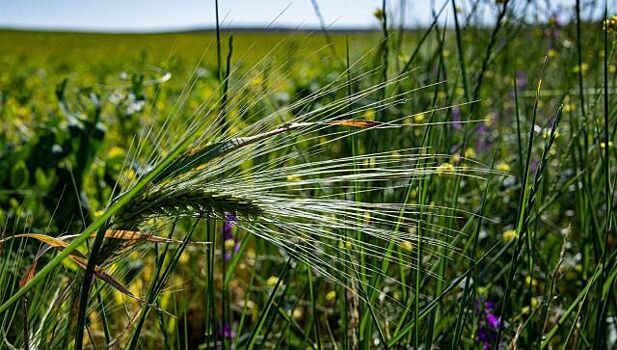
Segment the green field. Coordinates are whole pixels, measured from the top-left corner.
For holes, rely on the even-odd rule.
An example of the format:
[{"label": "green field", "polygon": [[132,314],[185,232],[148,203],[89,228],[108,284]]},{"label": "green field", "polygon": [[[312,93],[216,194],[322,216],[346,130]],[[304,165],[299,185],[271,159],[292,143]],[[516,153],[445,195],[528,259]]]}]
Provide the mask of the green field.
[{"label": "green field", "polygon": [[403,31],[393,26],[376,32],[310,32],[223,30],[218,42],[216,32],[153,34],[111,34],[0,30],[0,349],[126,348],[131,349],[238,349],[277,348],[303,349],[442,348],[483,349],[610,348],[617,346],[617,294],[614,287],[617,270],[615,191],[616,168],[615,33],[617,22],[581,21],[572,8],[569,24],[552,19],[532,25],[513,13],[482,29],[469,24],[461,13],[458,26]]}]

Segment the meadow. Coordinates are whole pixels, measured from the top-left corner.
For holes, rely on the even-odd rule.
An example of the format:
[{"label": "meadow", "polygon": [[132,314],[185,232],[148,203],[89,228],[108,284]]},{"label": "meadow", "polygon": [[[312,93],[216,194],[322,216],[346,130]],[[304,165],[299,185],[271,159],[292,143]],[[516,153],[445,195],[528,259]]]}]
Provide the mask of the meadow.
[{"label": "meadow", "polygon": [[408,30],[392,25],[391,15],[376,9],[374,31],[267,31],[231,30],[154,34],[110,34],[0,30],[0,349],[321,349],[580,349],[608,349],[617,347],[617,321],[615,207],[617,108],[615,101],[617,20],[607,8],[604,21],[588,14],[604,6],[602,1],[574,2],[559,12],[528,1],[497,1],[489,7],[496,17],[489,26],[477,26],[475,7],[463,7],[446,27],[436,21],[428,28]]}]

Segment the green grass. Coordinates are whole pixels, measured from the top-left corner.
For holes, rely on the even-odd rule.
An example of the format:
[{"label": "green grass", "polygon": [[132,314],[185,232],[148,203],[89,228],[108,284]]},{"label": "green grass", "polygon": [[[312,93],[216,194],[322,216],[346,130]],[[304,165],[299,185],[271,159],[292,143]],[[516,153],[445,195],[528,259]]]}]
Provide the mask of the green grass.
[{"label": "green grass", "polygon": [[[495,22],[485,29],[470,25],[471,8],[462,9],[448,29],[436,24],[424,30],[403,32],[391,24],[392,14],[379,17],[379,31],[372,33],[215,32],[166,34],[89,34],[0,31],[0,348],[104,348],[111,346],[131,349],[306,348],[315,349],[482,348],[610,348],[616,345],[615,162],[616,125],[614,31],[604,31],[601,23],[586,20],[586,3],[567,8],[568,25],[551,22],[531,26],[518,17],[524,2],[506,1],[494,6]],[[142,235],[113,236],[113,230],[139,231]],[[527,10],[547,18],[546,9],[530,6]],[[445,4],[457,8],[459,0]]]}]

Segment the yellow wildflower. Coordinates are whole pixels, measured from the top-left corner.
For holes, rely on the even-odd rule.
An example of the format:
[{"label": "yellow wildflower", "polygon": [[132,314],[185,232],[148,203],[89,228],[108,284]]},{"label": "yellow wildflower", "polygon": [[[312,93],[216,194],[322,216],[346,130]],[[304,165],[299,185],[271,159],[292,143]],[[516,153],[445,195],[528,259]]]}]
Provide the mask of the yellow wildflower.
[{"label": "yellow wildflower", "polygon": [[[543,129],[542,131],[542,135],[543,139],[548,139],[551,135],[551,130],[549,129]],[[560,134],[557,130],[554,133],[554,137],[555,139],[559,138]]]},{"label": "yellow wildflower", "polygon": [[493,125],[494,119],[494,115],[491,113],[490,113],[486,115],[483,122],[486,127],[491,127]]},{"label": "yellow wildflower", "polygon": [[465,150],[465,154],[464,154],[466,158],[472,158],[476,157],[476,153],[474,148],[470,147],[469,147]]},{"label": "yellow wildflower", "polygon": [[437,167],[436,170],[437,174],[453,174],[455,170],[455,167],[450,163],[443,163]]},{"label": "yellow wildflower", "polygon": [[552,59],[554,59],[557,55],[557,51],[554,49],[549,49],[548,52],[548,57]]},{"label": "yellow wildflower", "polygon": [[459,154],[458,153],[453,155],[452,156],[450,162],[453,164],[457,164],[459,163],[461,158]]},{"label": "yellow wildflower", "polygon": [[224,241],[225,250],[227,250],[228,251],[234,249],[235,245],[235,243],[234,239],[228,239]]},{"label": "yellow wildflower", "polygon": [[608,19],[603,22],[603,27],[605,31],[610,32],[615,31],[615,30],[617,27],[617,15],[615,15]]},{"label": "yellow wildflower", "polygon": [[510,241],[515,239],[518,238],[518,234],[515,230],[511,229],[510,230],[506,230],[502,235],[502,239],[505,241]]},{"label": "yellow wildflower", "polygon": [[292,317],[296,320],[300,320],[302,318],[303,314],[303,313],[302,309],[298,307],[293,310]]},{"label": "yellow wildflower", "polygon": [[375,111],[373,109],[369,109],[365,111],[364,114],[363,118],[367,120],[374,121],[375,119]]},{"label": "yellow wildflower", "polygon": [[502,172],[510,172],[511,168],[510,167],[507,163],[503,162],[501,162],[496,165],[496,167],[497,169]]},{"label": "yellow wildflower", "polygon": [[347,241],[340,240],[338,246],[341,249],[345,248],[350,249],[351,249],[352,245],[351,241],[347,240]]},{"label": "yellow wildflower", "polygon": [[423,113],[419,113],[419,114],[414,115],[414,122],[419,124],[424,122],[425,118],[425,115]]},{"label": "yellow wildflower", "polygon": [[136,179],[136,174],[134,170],[132,169],[128,169],[122,172],[121,177],[124,181],[130,182],[131,181],[135,181]]},{"label": "yellow wildflower", "polygon": [[375,157],[372,157],[365,159],[363,163],[364,166],[374,168],[376,164],[376,160]]},{"label": "yellow wildflower", "polygon": [[179,259],[179,261],[181,264],[185,264],[189,262],[190,255],[188,251],[184,250],[181,255]]},{"label": "yellow wildflower", "polygon": [[409,241],[406,240],[402,242],[401,245],[402,248],[407,251],[412,251],[413,247],[413,244]]},{"label": "yellow wildflower", "polygon": [[589,69],[589,65],[586,63],[581,63],[580,65],[576,65],[573,69],[573,72],[575,73],[579,73],[585,74]]},{"label": "yellow wildflower", "polygon": [[270,287],[274,287],[279,281],[279,278],[275,276],[270,276],[266,281],[266,285]]},{"label": "yellow wildflower", "polygon": [[332,290],[327,293],[325,297],[327,301],[332,301],[336,299],[336,291]]},{"label": "yellow wildflower", "polygon": [[256,76],[251,79],[249,83],[251,88],[255,89],[256,88],[260,87],[263,83],[263,78],[259,76]]},{"label": "yellow wildflower", "polygon": [[296,182],[301,180],[301,177],[299,175],[295,174],[292,174],[287,176],[287,181],[292,182]]},{"label": "yellow wildflower", "polygon": [[118,157],[123,157],[124,155],[124,151],[122,148],[115,146],[108,151],[107,157],[108,159],[112,159]]}]

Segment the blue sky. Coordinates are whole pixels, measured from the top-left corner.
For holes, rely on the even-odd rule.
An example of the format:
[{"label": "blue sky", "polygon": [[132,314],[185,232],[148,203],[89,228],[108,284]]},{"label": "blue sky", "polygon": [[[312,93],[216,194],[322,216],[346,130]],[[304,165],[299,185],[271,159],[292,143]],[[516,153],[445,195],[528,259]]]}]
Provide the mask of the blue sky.
[{"label": "blue sky", "polygon": [[[0,27],[82,30],[125,31],[144,31],[210,27],[214,26],[214,0],[13,0],[0,0]],[[227,26],[265,26],[276,19],[274,26],[283,26],[313,28],[319,24],[310,0],[220,0],[220,15]],[[323,15],[327,24],[333,27],[376,27],[377,23],[372,14],[375,9],[381,6],[381,0],[318,0]],[[445,0],[406,0],[406,25],[411,26],[420,26],[430,23],[432,3],[439,7]],[[397,17],[400,0],[388,0],[390,13]],[[550,0],[551,6],[561,4],[572,5],[575,0]],[[486,18],[490,21],[492,12],[488,9]]]}]

